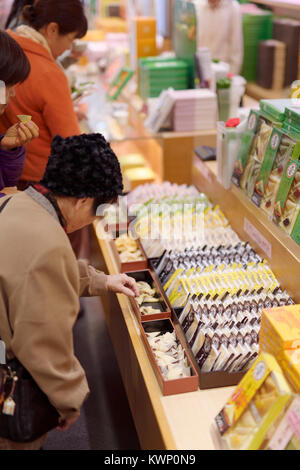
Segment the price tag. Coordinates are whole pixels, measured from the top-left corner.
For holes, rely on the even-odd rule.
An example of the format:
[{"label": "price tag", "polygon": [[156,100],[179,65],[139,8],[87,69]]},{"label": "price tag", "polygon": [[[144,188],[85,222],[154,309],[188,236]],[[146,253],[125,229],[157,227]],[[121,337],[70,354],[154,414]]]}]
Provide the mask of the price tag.
[{"label": "price tag", "polygon": [[272,256],[272,248],[271,244],[257,229],[246,217],[244,220],[244,229],[247,234],[251,237],[264,252],[268,257],[270,260]]},{"label": "price tag", "polygon": [[288,412],[288,417],[289,423],[293,431],[297,438],[298,439],[300,439],[300,407],[298,406]]}]

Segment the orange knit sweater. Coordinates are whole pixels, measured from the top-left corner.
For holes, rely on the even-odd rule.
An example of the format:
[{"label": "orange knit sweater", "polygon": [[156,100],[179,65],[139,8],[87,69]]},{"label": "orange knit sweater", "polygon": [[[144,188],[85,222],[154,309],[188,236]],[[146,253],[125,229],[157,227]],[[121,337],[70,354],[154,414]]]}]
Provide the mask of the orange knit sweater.
[{"label": "orange knit sweater", "polygon": [[0,118],[0,134],[5,132],[10,126],[18,122],[17,114],[31,115],[33,120],[38,126],[40,131],[39,136],[26,146],[27,152],[24,169],[21,179],[33,181],[40,181],[44,173],[50,152],[52,138],[57,134],[63,137],[81,134],[74,108],[68,81],[63,71],[56,63],[45,48],[31,39],[19,36],[11,31],[7,32],[18,42],[26,54],[31,64],[31,71],[27,81],[15,87],[16,96],[12,98],[5,112]]}]

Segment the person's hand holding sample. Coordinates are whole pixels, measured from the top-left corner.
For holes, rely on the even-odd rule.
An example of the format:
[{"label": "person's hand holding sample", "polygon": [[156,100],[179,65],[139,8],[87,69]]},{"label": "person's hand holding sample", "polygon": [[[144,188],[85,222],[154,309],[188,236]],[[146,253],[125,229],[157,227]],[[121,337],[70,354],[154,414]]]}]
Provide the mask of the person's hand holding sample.
[{"label": "person's hand holding sample", "polygon": [[21,122],[14,125],[9,128],[5,134],[1,142],[1,147],[5,150],[10,150],[17,147],[23,146],[28,144],[35,138],[39,136],[39,128],[33,121],[29,120],[25,123]]}]

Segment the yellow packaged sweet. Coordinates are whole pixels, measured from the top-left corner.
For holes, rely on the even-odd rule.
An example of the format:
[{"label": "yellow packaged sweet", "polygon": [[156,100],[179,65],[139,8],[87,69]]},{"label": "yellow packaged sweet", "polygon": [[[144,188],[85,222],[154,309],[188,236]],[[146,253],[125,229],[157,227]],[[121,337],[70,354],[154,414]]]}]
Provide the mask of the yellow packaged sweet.
[{"label": "yellow packaged sweet", "polygon": [[156,37],[156,18],[152,17],[137,17],[132,19],[132,31],[135,35],[138,40],[152,39]]},{"label": "yellow packaged sweet", "polygon": [[137,42],[137,57],[140,58],[154,56],[158,55],[157,54],[157,47],[156,38],[153,38],[149,39],[139,39]]},{"label": "yellow packaged sweet", "polygon": [[261,353],[254,363],[237,386],[233,394],[215,419],[217,430],[219,434],[222,448],[233,450],[255,450],[260,448],[270,428],[274,422],[281,414],[289,402],[292,396],[292,391],[279,365],[274,357],[267,353]]},{"label": "yellow packaged sweet", "polygon": [[263,341],[264,336],[271,336],[275,343],[279,348],[286,349],[295,349],[300,347],[300,305],[289,305],[287,306],[282,306],[270,309],[264,309],[262,313],[262,328],[260,336],[260,340]]},{"label": "yellow packaged sweet", "polygon": [[124,179],[127,185],[131,190],[133,189],[140,184],[151,183],[155,181],[155,175],[152,169],[147,167],[143,167],[141,168],[131,168],[124,171]]},{"label": "yellow packaged sweet", "polygon": [[293,384],[297,386],[298,391],[300,391],[300,348],[296,349],[288,349],[283,351],[282,357],[285,368],[288,372],[289,370],[292,376]]},{"label": "yellow packaged sweet", "polygon": [[144,167],[146,163],[146,161],[142,154],[136,153],[130,153],[132,154],[128,154],[122,155],[118,157],[122,172],[130,168],[133,168]]},{"label": "yellow packaged sweet", "polygon": [[300,450],[300,397],[296,396],[293,400],[286,412],[284,413],[274,431],[265,444],[263,448],[266,450]]}]

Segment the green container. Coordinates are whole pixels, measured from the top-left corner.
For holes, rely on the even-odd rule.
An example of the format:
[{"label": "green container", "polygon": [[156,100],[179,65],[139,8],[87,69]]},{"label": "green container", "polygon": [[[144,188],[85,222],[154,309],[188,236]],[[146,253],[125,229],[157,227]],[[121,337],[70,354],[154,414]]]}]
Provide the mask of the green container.
[{"label": "green container", "polygon": [[300,127],[297,128],[290,124],[287,124],[285,121],[282,126],[282,130],[286,132],[290,137],[297,141],[300,141]]},{"label": "green container", "polygon": [[164,89],[171,87],[177,90],[188,88],[189,76],[188,64],[183,60],[171,58],[164,58],[151,57],[147,58],[139,59],[139,92],[142,98],[155,97],[159,96]]},{"label": "green container", "polygon": [[261,110],[269,115],[276,121],[278,121],[283,122],[285,118],[285,108],[290,104],[291,100],[289,99],[263,99],[262,101],[261,99],[259,105]]},{"label": "green container", "polygon": [[292,99],[290,100],[291,104],[286,106],[285,113],[285,120],[286,124],[291,124],[292,126],[297,128],[298,126],[300,129],[300,107],[294,106],[292,104],[294,100]]},{"label": "green container", "polygon": [[244,55],[241,75],[248,81],[256,81],[257,73],[258,51],[259,42],[263,40],[271,39],[273,27],[273,13],[268,11],[261,10],[263,14],[252,14],[248,13],[243,15],[242,19],[243,31]]}]

